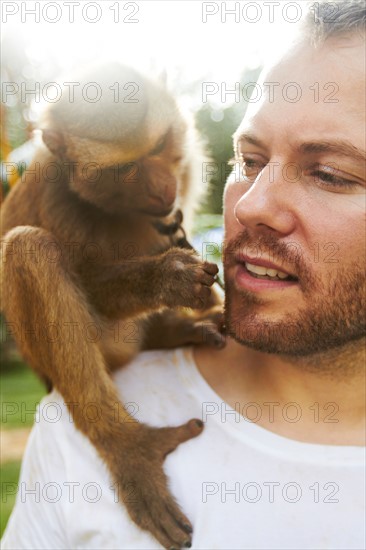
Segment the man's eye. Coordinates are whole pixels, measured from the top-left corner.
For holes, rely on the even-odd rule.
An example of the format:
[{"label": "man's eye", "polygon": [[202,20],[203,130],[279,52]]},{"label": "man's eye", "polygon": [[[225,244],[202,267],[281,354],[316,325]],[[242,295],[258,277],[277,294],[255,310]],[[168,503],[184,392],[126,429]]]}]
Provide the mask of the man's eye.
[{"label": "man's eye", "polygon": [[326,187],[341,188],[347,189],[353,188],[359,185],[357,182],[343,178],[331,172],[327,171],[319,170],[319,169],[313,171],[311,175],[317,183]]},{"label": "man's eye", "polygon": [[258,177],[259,173],[263,170],[264,166],[263,162],[260,162],[254,159],[245,157],[242,157],[242,173],[244,178],[249,181],[253,181]]}]

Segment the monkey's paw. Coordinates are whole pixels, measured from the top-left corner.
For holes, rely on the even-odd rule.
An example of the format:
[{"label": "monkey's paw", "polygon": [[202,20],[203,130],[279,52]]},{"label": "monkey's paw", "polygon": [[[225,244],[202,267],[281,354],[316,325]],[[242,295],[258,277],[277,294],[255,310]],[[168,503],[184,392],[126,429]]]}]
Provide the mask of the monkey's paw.
[{"label": "monkey's paw", "polygon": [[131,518],[139,527],[150,532],[165,549],[191,548],[192,524],[181,511],[174,498],[169,491],[167,478],[163,470],[163,464],[165,457],[181,443],[195,437],[203,431],[203,422],[194,418],[185,424],[175,428],[151,428],[141,424],[135,432],[132,447],[123,452],[122,475],[118,476],[118,482],[119,496],[126,507]]},{"label": "monkey's paw", "polygon": [[203,262],[194,251],[176,248],[172,248],[165,253],[161,265],[161,278],[160,282],[161,286],[161,300],[163,304],[169,307],[175,307],[179,306],[188,307],[196,309],[202,309],[207,306],[211,293],[210,287],[214,284],[218,269],[216,264],[208,262]]}]

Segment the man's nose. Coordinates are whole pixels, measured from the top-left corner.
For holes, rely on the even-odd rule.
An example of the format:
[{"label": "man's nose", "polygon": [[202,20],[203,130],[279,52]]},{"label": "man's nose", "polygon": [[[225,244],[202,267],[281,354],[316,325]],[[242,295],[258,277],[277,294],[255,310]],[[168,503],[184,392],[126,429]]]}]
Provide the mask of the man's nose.
[{"label": "man's nose", "polygon": [[292,173],[291,178],[280,163],[269,163],[263,169],[249,189],[242,195],[235,205],[234,210],[234,215],[239,223],[249,229],[275,232],[285,235],[290,234],[294,229],[296,221],[295,211],[298,198],[296,191],[295,186],[299,186],[299,181],[300,175],[296,176]]}]

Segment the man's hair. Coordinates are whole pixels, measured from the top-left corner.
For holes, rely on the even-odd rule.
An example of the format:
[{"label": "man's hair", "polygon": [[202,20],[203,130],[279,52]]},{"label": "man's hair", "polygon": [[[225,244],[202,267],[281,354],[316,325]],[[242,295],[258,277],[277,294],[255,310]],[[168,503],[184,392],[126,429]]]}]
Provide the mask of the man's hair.
[{"label": "man's hair", "polygon": [[337,37],[351,34],[358,32],[360,36],[365,33],[366,25],[366,0],[335,0],[331,1],[321,0],[318,2],[309,2],[309,7],[305,22],[305,32],[313,44],[320,44],[330,37]]}]

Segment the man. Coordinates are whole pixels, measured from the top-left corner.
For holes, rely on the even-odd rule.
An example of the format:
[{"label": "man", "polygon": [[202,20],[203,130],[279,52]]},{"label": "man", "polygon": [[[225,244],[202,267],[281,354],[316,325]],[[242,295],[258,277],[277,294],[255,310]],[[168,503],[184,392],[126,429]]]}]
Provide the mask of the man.
[{"label": "man", "polygon": [[[365,2],[338,0],[328,23],[329,10],[319,3],[294,47],[261,75],[262,100],[251,104],[235,136],[236,159],[242,164],[242,178],[230,177],[225,190],[225,258],[227,347],[219,351],[204,348],[146,352],[115,376],[125,402],[138,419],[156,426],[177,425],[196,415],[206,422],[203,435],[180,446],[165,462],[173,493],[194,526],[193,548],[250,549],[359,549],[364,547],[364,480],[365,390],[364,382],[365,306],[365,113]],[[149,533],[140,531],[123,511],[105,468],[91,444],[74,428],[60,396],[53,393],[43,400],[24,460],[17,503],[3,540],[3,548],[160,548]]]}]

